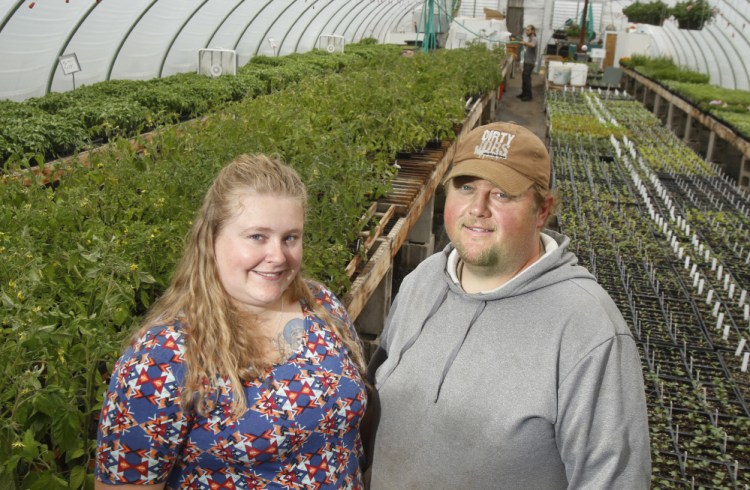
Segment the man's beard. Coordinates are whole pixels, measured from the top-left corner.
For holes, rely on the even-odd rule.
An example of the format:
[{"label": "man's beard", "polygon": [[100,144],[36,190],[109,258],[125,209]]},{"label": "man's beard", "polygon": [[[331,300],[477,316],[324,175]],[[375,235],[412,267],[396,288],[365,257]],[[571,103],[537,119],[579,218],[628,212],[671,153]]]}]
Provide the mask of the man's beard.
[{"label": "man's beard", "polygon": [[453,243],[462,261],[466,264],[473,267],[480,267],[490,271],[498,271],[502,262],[502,254],[497,249],[490,247],[477,253],[469,253],[462,243]]}]

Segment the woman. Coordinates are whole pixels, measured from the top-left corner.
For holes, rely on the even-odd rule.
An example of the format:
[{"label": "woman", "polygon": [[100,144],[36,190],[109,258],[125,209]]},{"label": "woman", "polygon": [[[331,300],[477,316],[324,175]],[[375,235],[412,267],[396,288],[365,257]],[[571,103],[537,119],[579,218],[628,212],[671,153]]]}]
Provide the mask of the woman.
[{"label": "woman", "polygon": [[363,452],[358,427],[366,406],[363,357],[354,328],[342,304],[324,286],[304,280],[300,274],[306,191],[294,169],[267,157],[242,155],[222,170],[208,191],[188,239],[186,249],[169,288],[150,311],[131,345],[115,366],[100,418],[96,460],[97,488],[127,484],[159,488],[362,488],[359,462]]}]

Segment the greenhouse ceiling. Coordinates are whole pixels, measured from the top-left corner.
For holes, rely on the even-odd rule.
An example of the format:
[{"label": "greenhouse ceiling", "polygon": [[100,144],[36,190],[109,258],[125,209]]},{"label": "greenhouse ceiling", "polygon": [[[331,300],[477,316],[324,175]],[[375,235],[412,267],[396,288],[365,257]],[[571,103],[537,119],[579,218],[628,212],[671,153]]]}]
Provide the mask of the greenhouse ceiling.
[{"label": "greenhouse ceiling", "polygon": [[[212,56],[230,53],[240,67],[255,55],[275,56],[308,51],[317,47],[332,50],[333,44],[318,44],[337,39],[349,43],[370,37],[386,43],[389,34],[404,25],[413,26],[414,11],[421,6],[421,1],[401,0],[38,0],[0,0],[0,99],[22,100],[43,95],[51,91],[66,91],[81,85],[112,79],[150,79],[198,69],[199,50],[209,49]],[[221,71],[222,63],[213,63],[210,68]]]},{"label": "greenhouse ceiling", "polygon": [[[412,32],[422,13],[423,0],[12,0],[0,0],[0,98],[19,101],[110,79],[148,79],[197,70],[216,75],[227,69],[227,64],[241,66],[256,55],[277,56],[319,48],[334,50],[341,44],[374,37],[380,43],[393,42],[398,33]],[[728,88],[750,90],[750,0],[709,0],[718,15],[700,31],[680,29],[673,20],[667,20],[663,26],[638,25],[639,30],[654,38],[647,55],[671,57],[676,63],[709,74],[713,84]],[[592,0],[601,30],[605,23],[622,16],[621,9],[634,0]],[[532,20],[542,12],[554,12],[563,0],[525,0],[525,18]],[[462,0],[460,10],[480,11],[485,7],[506,11],[510,0]],[[448,12],[455,0],[437,0],[439,11]],[[552,15],[544,15],[552,23]]]}]

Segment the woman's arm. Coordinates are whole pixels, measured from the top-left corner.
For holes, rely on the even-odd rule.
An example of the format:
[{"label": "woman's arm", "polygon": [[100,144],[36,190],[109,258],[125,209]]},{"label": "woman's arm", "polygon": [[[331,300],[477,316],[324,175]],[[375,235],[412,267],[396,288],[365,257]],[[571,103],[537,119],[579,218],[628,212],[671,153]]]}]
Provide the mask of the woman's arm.
[{"label": "woman's arm", "polygon": [[102,404],[97,441],[95,475],[102,485],[113,485],[119,488],[130,488],[129,483],[145,489],[154,484],[161,489],[179,458],[179,452],[189,434],[190,414],[182,408],[180,396],[184,374],[184,343],[181,329],[174,325],[163,325],[149,330],[132,344],[116,364]]}]

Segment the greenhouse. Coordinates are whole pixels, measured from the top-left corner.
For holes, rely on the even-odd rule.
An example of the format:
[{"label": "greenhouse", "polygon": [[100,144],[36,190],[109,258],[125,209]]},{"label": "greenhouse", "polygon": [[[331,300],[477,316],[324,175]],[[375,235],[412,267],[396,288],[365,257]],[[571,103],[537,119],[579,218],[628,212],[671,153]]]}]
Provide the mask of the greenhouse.
[{"label": "greenhouse", "polygon": [[[744,0],[262,0],[0,0],[0,210],[0,370],[0,489],[104,488],[127,483],[176,488],[520,488],[580,487],[750,489],[750,46],[750,3]],[[505,158],[515,139],[544,146],[549,164],[543,176],[521,173],[527,194],[514,194],[500,182],[508,173],[484,173],[488,159]],[[560,251],[579,276],[543,296],[526,284]],[[499,128],[505,147],[461,166],[466,147],[485,128]],[[528,238],[516,207],[534,194],[533,216],[549,213]],[[280,175],[248,185],[242,164]],[[471,251],[490,236],[497,242],[475,261]],[[536,156],[506,166],[524,173]],[[487,190],[487,201],[467,196]],[[517,255],[490,254],[518,247]]]}]

